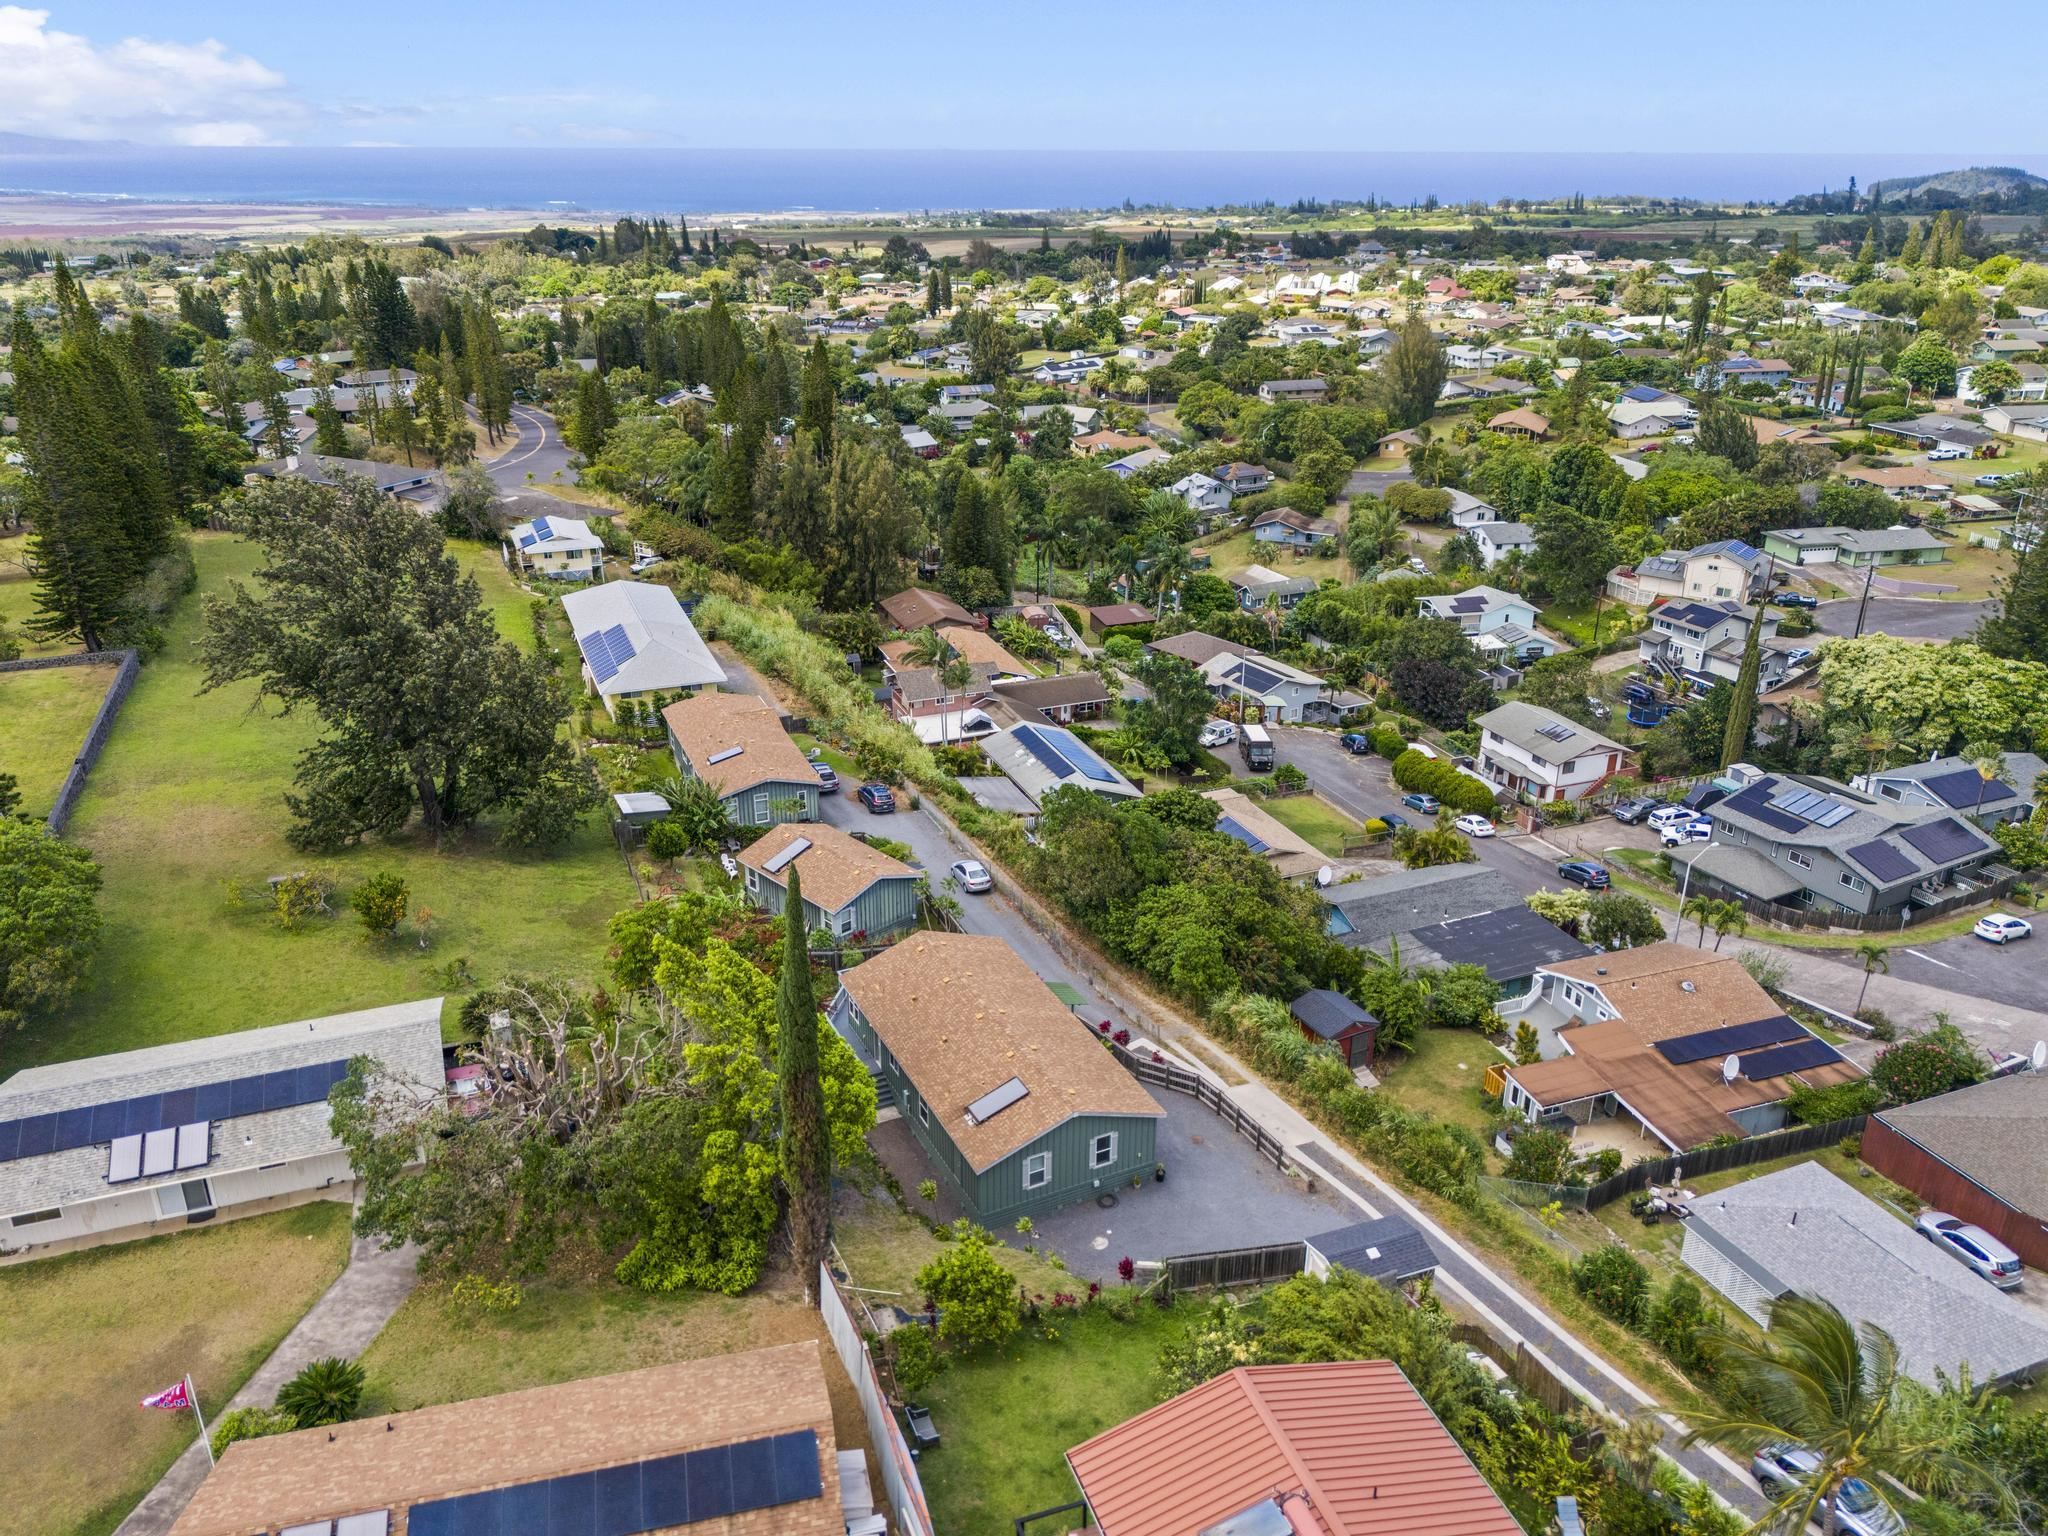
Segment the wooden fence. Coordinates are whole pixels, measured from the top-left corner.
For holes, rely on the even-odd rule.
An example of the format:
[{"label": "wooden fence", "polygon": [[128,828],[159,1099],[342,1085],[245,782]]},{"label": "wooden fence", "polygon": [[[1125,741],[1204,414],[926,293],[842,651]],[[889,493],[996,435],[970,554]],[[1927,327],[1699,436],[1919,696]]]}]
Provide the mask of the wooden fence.
[{"label": "wooden fence", "polygon": [[1457,1321],[1451,1325],[1451,1337],[1455,1342],[1483,1353],[1503,1371],[1519,1390],[1534,1398],[1553,1413],[1562,1416],[1576,1415],[1584,1411],[1586,1405],[1573,1384],[1550,1368],[1522,1342],[1510,1346],[1478,1324]]},{"label": "wooden fence", "polygon": [[1155,1062],[1139,1052],[1148,1048],[1122,1045],[1108,1040],[1118,1060],[1142,1083],[1189,1095],[1218,1114],[1232,1129],[1252,1143],[1260,1155],[1274,1162],[1282,1172],[1293,1172],[1313,1182],[1313,1175],[1295,1164],[1286,1147],[1208,1078],[1168,1062]]},{"label": "wooden fence", "polygon": [[1306,1243],[1297,1242],[1169,1257],[1163,1261],[1163,1278],[1168,1294],[1200,1289],[1221,1289],[1277,1283],[1301,1274],[1306,1261]]},{"label": "wooden fence", "polygon": [[1640,1162],[1600,1182],[1586,1186],[1549,1186],[1520,1182],[1486,1179],[1489,1191],[1518,1204],[1539,1207],[1554,1200],[1572,1209],[1595,1209],[1656,1183],[1681,1183],[1686,1175],[1698,1177],[1830,1146],[1862,1132],[1868,1117],[1860,1115],[1818,1125],[1801,1125],[1723,1145],[1699,1148],[1666,1158]]},{"label": "wooden fence", "polygon": [[1993,864],[1966,878],[1969,884],[1926,904],[1913,904],[1896,912],[1861,914],[1840,910],[1789,906],[1753,897],[1702,874],[1698,878],[1697,889],[1735,901],[1751,914],[1783,926],[1894,933],[1904,931],[1958,909],[1996,900],[2006,895],[2022,880],[2018,872],[2006,866]]}]

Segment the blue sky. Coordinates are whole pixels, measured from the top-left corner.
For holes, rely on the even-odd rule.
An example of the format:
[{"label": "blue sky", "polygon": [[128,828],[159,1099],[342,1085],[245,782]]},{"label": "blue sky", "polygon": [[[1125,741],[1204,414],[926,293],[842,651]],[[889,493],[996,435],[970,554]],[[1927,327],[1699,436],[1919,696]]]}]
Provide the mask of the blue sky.
[{"label": "blue sky", "polygon": [[[1726,0],[1685,7],[1612,0],[1458,0],[1440,7],[1367,0],[1182,0],[1164,5],[982,0],[780,0],[776,4],[382,0],[208,0],[204,5],[48,0],[40,7],[0,4],[0,132],[182,144],[1140,149],[1616,150],[1736,152],[1834,148],[1989,155],[2018,149],[1993,90],[1963,106],[1926,74],[1943,39],[1923,4],[1870,0],[1837,27],[1791,31],[1784,4]],[[2038,0],[1979,0],[1950,40],[1955,68],[2000,38],[2038,40]],[[2017,118],[2029,77],[2016,65],[2006,100]]]}]

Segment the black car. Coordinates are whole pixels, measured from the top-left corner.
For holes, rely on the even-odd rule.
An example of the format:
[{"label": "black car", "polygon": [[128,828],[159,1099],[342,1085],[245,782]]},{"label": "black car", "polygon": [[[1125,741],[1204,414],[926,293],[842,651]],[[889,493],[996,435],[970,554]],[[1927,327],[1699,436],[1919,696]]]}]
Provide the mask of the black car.
[{"label": "black car", "polygon": [[1637,825],[1661,805],[1661,801],[1646,796],[1619,801],[1612,808],[1612,817],[1625,825]]},{"label": "black car", "polygon": [[1375,819],[1380,821],[1391,830],[1397,832],[1409,826],[1409,820],[1397,813],[1388,812],[1379,814]]},{"label": "black car", "polygon": [[1339,739],[1341,744],[1346,750],[1355,755],[1364,754],[1370,750],[1370,740],[1366,735],[1356,732],[1343,734]]},{"label": "black car", "polygon": [[1775,595],[1771,600],[1776,606],[1811,610],[1817,608],[1817,599],[1809,595],[1795,592],[1783,592]]},{"label": "black car", "polygon": [[1609,873],[1605,868],[1591,861],[1573,860],[1560,863],[1557,867],[1558,876],[1564,881],[1580,885],[1589,890],[1606,890],[1610,884]]},{"label": "black car", "polygon": [[896,809],[896,803],[888,785],[870,782],[861,786],[857,796],[860,802],[871,814],[892,814]]}]

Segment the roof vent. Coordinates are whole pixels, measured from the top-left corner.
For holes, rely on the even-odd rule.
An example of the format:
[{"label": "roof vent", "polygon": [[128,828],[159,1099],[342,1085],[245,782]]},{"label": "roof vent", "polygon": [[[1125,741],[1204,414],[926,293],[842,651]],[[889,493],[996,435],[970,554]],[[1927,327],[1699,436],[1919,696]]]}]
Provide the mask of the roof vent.
[{"label": "roof vent", "polygon": [[1697,988],[1696,983],[1690,979],[1684,979],[1680,981],[1681,990],[1687,993],[1697,993]]}]

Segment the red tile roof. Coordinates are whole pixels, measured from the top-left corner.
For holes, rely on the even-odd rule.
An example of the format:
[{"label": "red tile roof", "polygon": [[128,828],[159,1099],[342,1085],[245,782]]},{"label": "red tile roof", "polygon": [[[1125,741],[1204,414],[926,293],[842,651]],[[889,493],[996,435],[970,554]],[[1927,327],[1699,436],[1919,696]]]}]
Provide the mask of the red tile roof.
[{"label": "red tile roof", "polygon": [[1067,1457],[1103,1536],[1190,1536],[1265,1499],[1303,1495],[1328,1536],[1519,1536],[1521,1528],[1392,1361],[1372,1361],[1240,1367],[1073,1448]]}]

